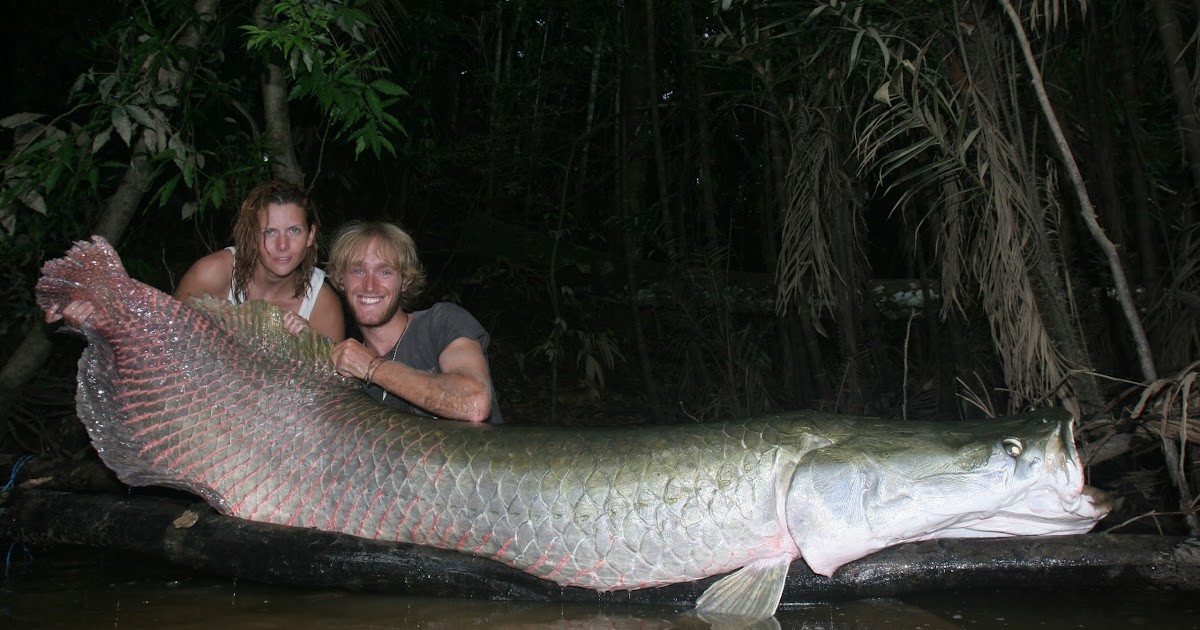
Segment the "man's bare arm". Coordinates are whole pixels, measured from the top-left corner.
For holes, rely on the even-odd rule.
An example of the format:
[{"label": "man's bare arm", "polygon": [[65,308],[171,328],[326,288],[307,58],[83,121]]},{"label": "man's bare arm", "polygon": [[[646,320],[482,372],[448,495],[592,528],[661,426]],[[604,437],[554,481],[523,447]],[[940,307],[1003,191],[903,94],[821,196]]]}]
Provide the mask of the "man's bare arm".
[{"label": "man's bare arm", "polygon": [[[449,344],[438,357],[442,373],[427,373],[398,362],[384,361],[376,366],[370,375],[373,383],[416,406],[439,417],[474,422],[487,421],[491,411],[491,379],[486,360],[479,342],[465,337],[460,337]],[[359,344],[340,353],[336,347],[333,354],[335,364],[343,374],[366,380],[369,361],[364,363],[362,353],[365,349]]]}]

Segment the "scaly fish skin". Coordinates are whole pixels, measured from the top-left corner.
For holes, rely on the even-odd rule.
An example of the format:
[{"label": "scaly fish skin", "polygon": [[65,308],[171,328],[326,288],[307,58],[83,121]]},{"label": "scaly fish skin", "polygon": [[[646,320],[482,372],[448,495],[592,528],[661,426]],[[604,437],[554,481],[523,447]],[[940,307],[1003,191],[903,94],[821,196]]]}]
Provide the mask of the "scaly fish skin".
[{"label": "scaly fish skin", "polygon": [[278,311],[263,304],[234,307],[211,299],[185,305],[127,276],[114,251],[98,236],[45,265],[36,292],[43,309],[86,298],[97,307],[81,331],[90,342],[80,361],[78,410],[102,459],[126,484],[171,486],[197,493],[225,514],[254,520],[438,547],[494,559],[556,583],[604,591],[637,589],[739,571],[715,583],[699,601],[699,609],[715,615],[769,616],[777,606],[789,563],[802,556],[813,570],[829,576],[840,565],[892,544],[938,537],[1087,532],[1108,510],[1107,498],[1085,486],[1069,420],[1032,417],[980,424],[915,423],[798,413],[723,423],[670,426],[568,428],[476,425],[411,416],[382,406],[362,393],[356,382],[336,376],[327,360],[329,341],[311,334],[293,338],[281,329]]}]

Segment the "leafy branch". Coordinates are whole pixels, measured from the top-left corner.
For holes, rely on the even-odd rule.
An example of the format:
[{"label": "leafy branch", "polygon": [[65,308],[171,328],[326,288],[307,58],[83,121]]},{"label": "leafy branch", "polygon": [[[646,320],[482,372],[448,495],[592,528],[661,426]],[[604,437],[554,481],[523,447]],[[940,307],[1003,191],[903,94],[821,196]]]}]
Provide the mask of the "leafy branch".
[{"label": "leafy branch", "polygon": [[357,8],[362,2],[314,2],[310,0],[282,0],[273,7],[275,22],[265,27],[245,25],[240,28],[248,35],[247,50],[267,54],[275,52],[284,56],[293,86],[289,99],[313,98],[322,111],[339,130],[337,136],[354,142],[356,157],[369,148],[378,158],[385,149],[392,156],[397,155],[391,138],[406,132],[399,120],[388,111],[400,98],[409,95],[402,87],[384,78],[390,69],[375,60],[378,50],[369,46],[363,36],[363,29],[375,26],[369,15]]}]

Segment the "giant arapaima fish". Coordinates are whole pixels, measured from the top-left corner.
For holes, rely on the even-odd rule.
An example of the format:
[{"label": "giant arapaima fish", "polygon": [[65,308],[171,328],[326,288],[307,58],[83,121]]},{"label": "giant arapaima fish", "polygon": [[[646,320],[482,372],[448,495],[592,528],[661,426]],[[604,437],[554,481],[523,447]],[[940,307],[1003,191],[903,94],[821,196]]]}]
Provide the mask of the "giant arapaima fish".
[{"label": "giant arapaima fish", "polygon": [[101,459],[127,484],[168,486],[196,493],[222,513],[246,519],[438,547],[493,559],[555,583],[603,591],[640,589],[723,574],[696,602],[701,613],[763,619],[775,613],[790,564],[800,558],[819,574],[830,575],[843,564],[898,543],[936,538],[1086,533],[1109,509],[1107,497],[1085,484],[1069,421],[1029,417],[985,423],[917,423],[799,413],[720,423],[628,428],[564,428],[521,426],[519,419],[497,427],[418,417],[390,409],[365,396],[357,382],[337,376],[327,359],[330,342],[313,334],[292,337],[281,328],[278,310],[263,304],[235,307],[209,299],[183,303],[128,276],[115,251],[96,236],[44,265],[36,296],[43,309],[86,299],[96,308],[81,330],[89,342],[79,363],[77,407]]}]

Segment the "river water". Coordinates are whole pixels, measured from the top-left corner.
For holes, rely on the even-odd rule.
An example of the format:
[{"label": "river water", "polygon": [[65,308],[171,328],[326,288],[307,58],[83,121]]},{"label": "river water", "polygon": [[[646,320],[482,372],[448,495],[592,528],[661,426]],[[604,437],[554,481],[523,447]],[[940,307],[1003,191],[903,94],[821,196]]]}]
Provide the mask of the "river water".
[{"label": "river water", "polygon": [[[444,598],[419,598],[284,587],[206,575],[150,559],[98,550],[69,547],[34,549],[18,545],[5,549],[4,579],[0,595],[0,628],[135,629],[372,629],[417,628],[434,629],[483,628],[628,629],[709,628],[713,626],[680,609],[643,606],[526,603]],[[1200,628],[1200,599],[1194,592],[1148,591],[1115,592],[1024,592],[1015,590],[925,594],[898,599],[816,604],[778,612],[771,627],[834,630],[881,628]]]}]

